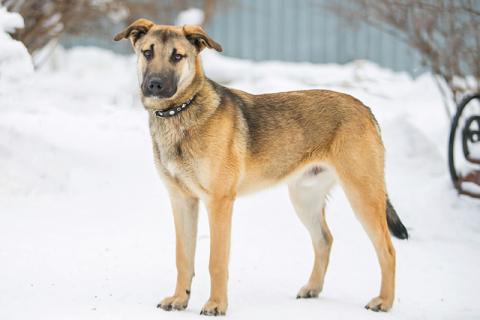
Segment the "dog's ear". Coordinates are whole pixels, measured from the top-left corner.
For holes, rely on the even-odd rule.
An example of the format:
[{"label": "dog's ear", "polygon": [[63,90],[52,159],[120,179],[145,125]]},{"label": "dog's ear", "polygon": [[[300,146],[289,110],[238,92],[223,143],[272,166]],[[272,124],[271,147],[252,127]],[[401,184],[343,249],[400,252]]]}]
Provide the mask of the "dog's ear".
[{"label": "dog's ear", "polygon": [[146,19],[138,19],[121,32],[117,34],[114,38],[115,42],[124,39],[130,39],[133,47],[137,41],[148,32],[151,27],[154,26],[154,23]]},{"label": "dog's ear", "polygon": [[214,49],[219,52],[223,51],[221,45],[216,42],[210,37],[208,35],[200,26],[188,25],[183,26],[183,31],[187,39],[197,48],[198,52],[202,51],[206,47]]}]

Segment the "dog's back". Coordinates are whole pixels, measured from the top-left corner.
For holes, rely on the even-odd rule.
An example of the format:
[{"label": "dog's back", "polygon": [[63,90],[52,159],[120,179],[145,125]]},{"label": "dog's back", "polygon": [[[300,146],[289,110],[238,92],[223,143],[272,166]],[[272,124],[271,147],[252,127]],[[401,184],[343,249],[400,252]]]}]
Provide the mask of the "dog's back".
[{"label": "dog's back", "polygon": [[259,174],[264,178],[270,181],[279,181],[287,177],[311,162],[328,161],[328,156],[336,136],[339,132],[356,135],[362,134],[366,127],[376,123],[369,109],[358,100],[349,95],[327,90],[307,90],[255,95],[238,90],[230,89],[210,81],[216,92],[220,97],[222,105],[232,105],[237,111],[238,115],[244,122],[247,129],[245,135],[247,150],[247,162],[250,168],[254,173],[255,179],[259,180]]}]

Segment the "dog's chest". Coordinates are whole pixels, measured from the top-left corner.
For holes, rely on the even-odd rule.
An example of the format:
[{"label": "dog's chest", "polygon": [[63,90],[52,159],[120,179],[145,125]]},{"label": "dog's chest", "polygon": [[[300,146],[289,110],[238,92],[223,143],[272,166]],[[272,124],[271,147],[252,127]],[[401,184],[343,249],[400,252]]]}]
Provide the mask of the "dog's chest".
[{"label": "dog's chest", "polygon": [[191,143],[191,141],[177,141],[174,143],[156,142],[157,147],[155,151],[156,162],[159,167],[158,169],[194,193],[200,196],[205,190],[204,186],[208,184],[201,173],[204,162],[202,159],[201,152],[196,145]]},{"label": "dog's chest", "polygon": [[159,149],[159,156],[161,164],[171,177],[182,177],[186,176],[190,172],[193,165],[192,160],[190,154],[181,143],[177,143],[169,145],[162,145]]},{"label": "dog's chest", "polygon": [[163,164],[170,176],[175,177],[182,176],[184,172],[183,172],[181,164],[177,163],[179,162],[175,160],[168,160],[170,161],[165,161]]}]

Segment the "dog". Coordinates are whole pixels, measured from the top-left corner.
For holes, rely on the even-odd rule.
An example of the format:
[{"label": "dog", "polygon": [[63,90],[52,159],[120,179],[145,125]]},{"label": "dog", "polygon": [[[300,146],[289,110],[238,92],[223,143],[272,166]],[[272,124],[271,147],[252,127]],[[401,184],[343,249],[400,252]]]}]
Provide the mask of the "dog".
[{"label": "dog", "polygon": [[174,294],[162,300],[157,306],[165,310],[184,310],[188,305],[194,269],[199,200],[204,202],[208,212],[210,232],[210,251],[209,270],[211,278],[210,297],[202,309],[202,315],[225,315],[227,308],[227,286],[233,202],[237,196],[283,182],[287,182],[290,198],[297,214],[311,236],[315,254],[313,270],[307,284],[300,289],[296,298],[316,298],[322,290],[333,238],[325,220],[325,200],[329,192],[337,182],[342,186],[353,209],[375,248],[381,269],[381,286],[379,295],[371,300],[365,307],[374,311],[388,311],[393,305],[395,284],[395,252],[389,232],[401,239],[408,239],[408,233],[390,202],[386,190],[384,175],[384,149],[378,124],[369,108],[350,95],[326,90],[311,90],[255,95],[222,86],[207,78],[204,73],[199,55],[205,47],[222,52],[222,47],[199,26],[178,26],[158,25],[146,19],[139,19],[115,36],[114,40],[129,39],[138,58],[137,66],[142,102],[148,113],[155,165],[168,190],[175,223],[177,280]]}]

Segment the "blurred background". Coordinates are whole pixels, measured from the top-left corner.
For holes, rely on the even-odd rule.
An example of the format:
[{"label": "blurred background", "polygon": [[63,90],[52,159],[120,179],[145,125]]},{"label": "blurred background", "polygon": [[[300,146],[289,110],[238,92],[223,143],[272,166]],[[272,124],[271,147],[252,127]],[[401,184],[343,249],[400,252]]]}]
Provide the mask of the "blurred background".
[{"label": "blurred background", "polygon": [[[200,21],[212,37],[222,43],[226,55],[239,58],[257,60],[306,61],[316,63],[338,63],[343,64],[358,59],[368,59],[393,70],[410,72],[417,75],[422,71],[419,56],[404,43],[388,32],[365,23],[359,19],[353,21],[340,14],[356,10],[354,2],[346,0],[339,1],[307,0],[290,1],[286,0],[270,0],[256,1],[252,0],[236,1],[208,0],[210,1],[171,1],[150,3],[138,1],[132,1],[128,4],[135,12],[126,19],[127,23],[139,17],[146,17],[161,24],[175,24],[179,13],[184,10],[192,7],[201,8],[205,14],[204,20]],[[83,35],[66,38],[64,43],[69,46],[78,45],[97,45],[124,53],[131,53],[128,43],[120,47],[111,42],[111,34],[105,34],[105,30],[116,30],[120,26],[112,24],[103,29],[88,27],[88,36]]]},{"label": "blurred background", "polygon": [[459,83],[470,75],[478,80],[480,74],[479,41],[479,22],[480,2],[473,0],[444,0],[440,1],[418,0],[295,0],[166,0],[160,1],[138,0],[0,0],[9,11],[19,12],[26,20],[25,27],[14,32],[13,37],[23,42],[34,57],[35,65],[40,66],[58,44],[68,48],[76,46],[97,46],[125,54],[131,53],[128,43],[119,45],[110,41],[114,33],[140,17],[144,17],[161,24],[182,24],[179,14],[186,9],[201,10],[201,17],[192,20],[204,26],[211,36],[221,43],[227,56],[243,59],[342,64],[361,59],[372,61],[380,66],[396,71],[404,71],[414,76],[432,70],[448,88],[444,94],[453,94],[456,104],[461,97],[457,95],[466,91],[478,91],[478,86],[471,83]]},{"label": "blurred background", "polygon": [[[261,0],[169,0],[159,1],[137,0],[83,0],[77,1],[55,0],[1,0],[10,11],[20,12],[27,22],[24,29],[17,31],[15,37],[22,40],[31,52],[35,52],[50,43],[59,41],[67,47],[78,45],[94,45],[125,53],[130,52],[126,44],[120,47],[111,43],[111,36],[116,30],[140,17],[145,17],[162,24],[175,24],[178,14],[189,8],[201,8],[205,16],[201,22],[210,34],[222,43],[226,54],[234,57],[258,60],[306,61],[318,63],[345,63],[357,59],[368,59],[393,70],[404,71],[417,75],[423,70],[421,55],[411,48],[421,46],[411,39],[419,30],[438,29],[449,42],[441,46],[474,44],[478,35],[478,1],[419,1],[317,0]],[[445,26],[443,22],[454,21],[454,25]],[[458,42],[461,37],[469,40]],[[456,31],[463,35],[455,35]]]},{"label": "blurred background", "polygon": [[[200,53],[206,75],[220,84],[254,93],[309,89],[327,89],[351,94],[370,107],[380,125],[386,152],[386,179],[389,196],[411,237],[407,242],[394,241],[397,252],[397,288],[395,306],[388,319],[480,319],[480,305],[472,289],[480,286],[478,274],[480,241],[480,71],[480,1],[476,0],[20,0],[0,0],[0,244],[0,319],[158,319],[163,316],[176,319],[196,318],[209,293],[208,263],[209,233],[205,210],[201,208],[197,250],[197,270],[188,311],[164,315],[154,306],[175,287],[174,230],[168,195],[154,168],[147,115],[140,102],[135,56],[128,41],[114,42],[112,37],[138,18],[148,18],[160,24],[200,24],[225,50],[221,53],[206,49]],[[312,255],[309,237],[293,212],[285,185],[236,200],[230,278],[229,318],[236,319],[280,319],[324,317],[330,319],[379,319],[361,307],[376,294],[379,272],[374,251],[339,186],[333,190],[327,208],[327,219],[335,239],[322,298],[298,302],[294,296],[308,276]]]}]

